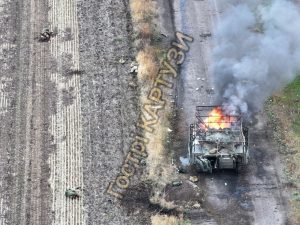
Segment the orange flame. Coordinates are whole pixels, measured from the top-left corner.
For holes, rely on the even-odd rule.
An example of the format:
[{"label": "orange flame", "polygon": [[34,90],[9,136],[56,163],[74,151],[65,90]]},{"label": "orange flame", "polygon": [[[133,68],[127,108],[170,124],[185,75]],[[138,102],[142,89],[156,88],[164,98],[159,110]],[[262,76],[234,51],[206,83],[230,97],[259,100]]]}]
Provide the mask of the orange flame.
[{"label": "orange flame", "polygon": [[221,107],[216,107],[210,112],[204,122],[206,128],[215,129],[219,129],[230,128],[232,123],[235,122],[235,118],[227,115],[224,115],[223,111]]}]

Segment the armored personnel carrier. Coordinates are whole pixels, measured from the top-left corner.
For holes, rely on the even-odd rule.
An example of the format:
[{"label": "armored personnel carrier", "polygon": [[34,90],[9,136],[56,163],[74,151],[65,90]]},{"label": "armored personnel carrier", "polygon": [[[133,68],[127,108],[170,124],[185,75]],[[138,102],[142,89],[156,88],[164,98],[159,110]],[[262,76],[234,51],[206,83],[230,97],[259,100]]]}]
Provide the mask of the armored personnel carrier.
[{"label": "armored personnel carrier", "polygon": [[206,172],[211,173],[217,169],[233,169],[237,171],[241,171],[242,167],[248,164],[249,157],[248,148],[248,130],[244,124],[240,115],[224,115],[221,106],[196,106],[196,122],[190,125],[189,154],[190,163],[195,167],[198,172]]}]

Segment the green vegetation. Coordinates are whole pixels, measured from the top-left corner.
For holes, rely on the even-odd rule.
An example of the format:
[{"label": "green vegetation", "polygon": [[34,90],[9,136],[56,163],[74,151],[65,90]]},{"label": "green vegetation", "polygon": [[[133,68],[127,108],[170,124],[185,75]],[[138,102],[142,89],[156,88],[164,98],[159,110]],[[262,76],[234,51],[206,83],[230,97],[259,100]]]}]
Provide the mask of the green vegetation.
[{"label": "green vegetation", "polygon": [[[285,87],[281,92],[276,94],[270,99],[271,103],[268,109],[268,114],[273,121],[278,120],[276,121],[280,126],[275,130],[279,130],[284,134],[286,143],[288,144],[288,147],[294,150],[297,150],[297,146],[299,148],[300,132],[300,74],[296,79]],[[299,152],[300,154],[300,149],[298,148]]]},{"label": "green vegetation", "polygon": [[295,132],[299,135],[300,135],[300,74],[297,78],[284,89],[282,97],[282,102],[287,105],[288,109],[288,111],[290,114],[294,114],[293,117],[293,123],[292,127]]},{"label": "green vegetation", "polygon": [[269,119],[274,129],[273,136],[279,147],[279,151],[284,155],[285,163],[284,173],[286,177],[286,184],[290,186],[291,190],[295,194],[291,194],[290,203],[292,217],[291,218],[291,223],[294,224],[294,222],[300,220],[300,194],[299,196],[300,188],[300,75],[298,75],[294,81],[289,84],[280,92],[273,95],[268,102],[266,108]]},{"label": "green vegetation", "polygon": [[190,220],[185,220],[183,223],[183,225],[191,225],[192,224]]}]

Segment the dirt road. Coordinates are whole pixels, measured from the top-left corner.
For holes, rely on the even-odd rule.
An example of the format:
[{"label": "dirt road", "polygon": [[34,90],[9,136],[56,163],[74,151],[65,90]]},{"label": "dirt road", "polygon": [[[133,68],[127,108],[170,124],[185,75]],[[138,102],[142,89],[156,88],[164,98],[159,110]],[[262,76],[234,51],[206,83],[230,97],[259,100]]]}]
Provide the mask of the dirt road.
[{"label": "dirt road", "polygon": [[[250,128],[250,153],[251,161],[246,171],[239,175],[230,172],[222,171],[216,174],[210,175],[201,175],[201,180],[200,184],[201,188],[205,190],[206,194],[204,206],[204,212],[194,214],[191,216],[192,224],[218,224],[222,225],[241,224],[249,224],[262,225],[273,224],[280,225],[287,224],[286,204],[283,196],[284,186],[281,180],[281,173],[282,165],[276,149],[272,143],[268,129],[264,115],[259,115],[258,124]],[[212,40],[211,33],[213,28],[218,21],[221,12],[225,10],[226,4],[221,4],[217,1],[202,1],[194,0],[190,1],[180,0],[173,0],[173,7],[176,29],[190,35],[195,39],[187,56],[187,60],[181,71],[181,90],[179,91],[178,104],[181,110],[178,130],[180,134],[187,134],[182,136],[178,137],[178,151],[181,152],[181,156],[185,156],[188,137],[188,124],[194,119],[195,105],[213,105],[213,93],[211,90],[211,73],[209,68],[212,44]]]}]

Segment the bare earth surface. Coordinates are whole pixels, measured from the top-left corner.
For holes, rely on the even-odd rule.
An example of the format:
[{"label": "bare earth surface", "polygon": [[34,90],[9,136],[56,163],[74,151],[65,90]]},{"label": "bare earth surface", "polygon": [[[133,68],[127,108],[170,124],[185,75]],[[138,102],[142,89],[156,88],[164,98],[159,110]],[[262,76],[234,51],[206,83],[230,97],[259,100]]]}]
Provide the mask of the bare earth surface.
[{"label": "bare earth surface", "polygon": [[[27,224],[45,225],[54,224],[60,225],[71,224],[139,224],[129,217],[119,203],[105,193],[108,184],[116,178],[130,142],[130,133],[134,131],[137,117],[137,91],[132,87],[134,82],[129,72],[131,60],[130,43],[128,36],[129,27],[127,15],[127,1],[113,1],[37,0],[11,1],[0,1],[0,52],[1,73],[0,78],[0,115],[1,119],[0,134],[0,225]],[[55,34],[49,42],[39,42],[36,38],[43,28],[50,28]],[[71,199],[65,197],[66,188],[77,188],[81,198]],[[121,58],[127,61],[123,64],[118,63]]]},{"label": "bare earth surface", "polygon": [[[110,182],[115,180],[125,159],[125,157],[129,149],[132,134],[135,130],[135,126],[138,115],[138,91],[129,83],[134,83],[133,77],[129,74],[131,61],[130,57],[134,53],[130,51],[131,44],[128,35],[127,29],[130,29],[130,25],[127,21],[127,8],[123,1],[112,1],[100,2],[96,0],[87,0],[79,2],[80,28],[80,37],[81,67],[84,72],[81,78],[82,107],[83,129],[83,141],[85,200],[85,208],[87,215],[87,224],[140,224],[137,217],[131,217],[127,216],[126,208],[122,208],[115,199],[107,194],[106,190]],[[119,63],[120,59],[126,60],[125,64]]]}]

